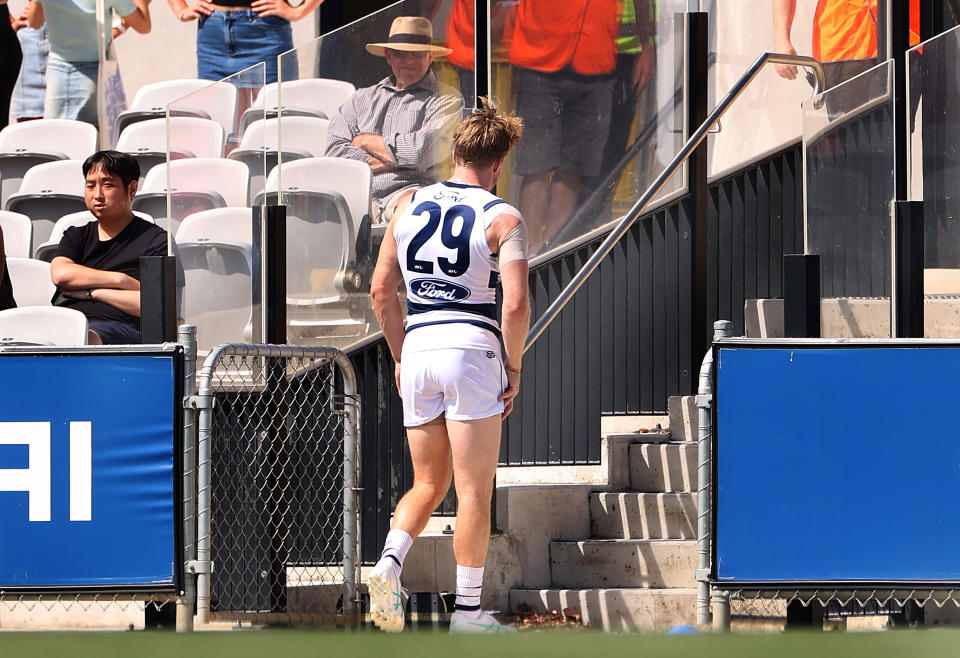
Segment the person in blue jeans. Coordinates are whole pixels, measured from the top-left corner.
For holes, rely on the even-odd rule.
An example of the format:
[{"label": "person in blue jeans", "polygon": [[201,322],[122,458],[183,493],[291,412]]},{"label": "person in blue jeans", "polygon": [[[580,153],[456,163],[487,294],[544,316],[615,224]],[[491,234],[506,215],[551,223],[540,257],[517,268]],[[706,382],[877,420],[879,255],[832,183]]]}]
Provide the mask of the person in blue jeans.
[{"label": "person in blue jeans", "polygon": [[46,84],[45,78],[50,46],[47,27],[43,26],[39,29],[30,28],[27,21],[26,8],[16,22],[17,35],[23,54],[23,60],[18,79],[11,100],[10,116],[12,121],[19,122],[43,118]]},{"label": "person in blue jeans", "polygon": [[291,23],[309,16],[324,0],[230,0],[235,4],[221,5],[202,0],[189,4],[183,0],[167,0],[174,14],[182,22],[198,21],[197,45],[198,79],[219,80],[262,62],[266,64],[266,83],[277,82],[277,56],[293,48]]},{"label": "person in blue jeans", "polygon": [[[37,30],[46,22],[48,30],[50,48],[46,72],[46,91],[44,105],[44,118],[76,119],[97,125],[97,87],[99,64],[96,12],[96,0],[34,0],[28,7],[27,14],[29,26]],[[121,33],[130,28],[145,35],[152,27],[148,8],[150,0],[103,0],[108,17],[105,23],[105,39],[108,44],[115,31]],[[111,28],[110,11],[121,18],[119,28]]]}]

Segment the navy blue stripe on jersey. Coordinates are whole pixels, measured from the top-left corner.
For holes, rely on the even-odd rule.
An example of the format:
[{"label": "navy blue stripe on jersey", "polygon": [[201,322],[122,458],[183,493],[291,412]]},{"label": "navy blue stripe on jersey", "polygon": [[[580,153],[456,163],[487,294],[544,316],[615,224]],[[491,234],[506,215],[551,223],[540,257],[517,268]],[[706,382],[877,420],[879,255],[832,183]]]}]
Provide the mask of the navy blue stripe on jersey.
[{"label": "navy blue stripe on jersey", "polygon": [[444,324],[466,324],[480,327],[489,331],[495,335],[499,340],[501,337],[501,332],[498,328],[480,320],[473,320],[465,318],[461,319],[449,319],[430,321],[408,325],[405,329],[405,333],[408,333],[414,329],[420,327]]},{"label": "navy blue stripe on jersey", "polygon": [[490,319],[496,321],[496,303],[484,304],[476,304],[457,302],[444,302],[422,303],[413,302],[408,300],[407,303],[408,311],[408,315],[414,315],[438,310],[457,311],[479,315]]},{"label": "navy blue stripe on jersey", "polygon": [[491,201],[484,205],[484,211],[487,211],[499,204],[503,204],[507,203],[503,200],[498,198]]},{"label": "navy blue stripe on jersey", "polygon": [[481,187],[483,186],[460,183],[449,181],[442,181],[441,183],[446,186],[455,188],[464,189],[468,189],[472,188],[485,189]]}]

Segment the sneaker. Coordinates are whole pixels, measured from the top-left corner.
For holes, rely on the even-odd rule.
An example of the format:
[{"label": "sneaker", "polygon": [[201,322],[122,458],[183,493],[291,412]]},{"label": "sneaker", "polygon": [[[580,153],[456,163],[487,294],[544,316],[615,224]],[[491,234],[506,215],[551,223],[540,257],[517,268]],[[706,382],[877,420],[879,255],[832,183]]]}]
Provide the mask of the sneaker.
[{"label": "sneaker", "polygon": [[516,633],[517,629],[511,626],[503,625],[496,621],[492,615],[488,612],[482,612],[478,615],[473,615],[466,612],[456,611],[452,614],[450,629],[450,633]]},{"label": "sneaker", "polygon": [[375,626],[387,632],[399,632],[403,630],[405,609],[403,592],[395,564],[389,557],[380,560],[370,573],[367,582],[370,599],[370,617]]}]

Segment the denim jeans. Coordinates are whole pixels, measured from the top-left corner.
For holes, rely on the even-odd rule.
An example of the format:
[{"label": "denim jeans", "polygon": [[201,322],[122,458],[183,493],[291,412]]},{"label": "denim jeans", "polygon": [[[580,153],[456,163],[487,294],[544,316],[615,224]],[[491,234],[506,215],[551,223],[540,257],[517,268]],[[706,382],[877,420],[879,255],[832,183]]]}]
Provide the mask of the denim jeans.
[{"label": "denim jeans", "polygon": [[47,86],[44,107],[44,118],[75,119],[98,125],[97,100],[97,86],[99,62],[67,62],[51,52],[47,62],[46,82]]},{"label": "denim jeans", "polygon": [[21,71],[11,101],[11,114],[14,119],[42,118],[44,109],[46,84],[45,78],[50,46],[49,44],[47,27],[45,23],[39,30],[27,27],[19,29],[17,34],[23,53],[23,61]]},{"label": "denim jeans", "polygon": [[[199,18],[197,41],[198,78],[202,79],[217,80],[227,77],[256,64],[266,62],[266,78],[263,83],[277,82],[277,56],[293,48],[291,27],[288,21],[277,16],[259,17],[251,10],[217,10],[211,16]],[[237,81],[238,86],[258,86],[255,81]],[[290,79],[285,68],[284,79]]]}]

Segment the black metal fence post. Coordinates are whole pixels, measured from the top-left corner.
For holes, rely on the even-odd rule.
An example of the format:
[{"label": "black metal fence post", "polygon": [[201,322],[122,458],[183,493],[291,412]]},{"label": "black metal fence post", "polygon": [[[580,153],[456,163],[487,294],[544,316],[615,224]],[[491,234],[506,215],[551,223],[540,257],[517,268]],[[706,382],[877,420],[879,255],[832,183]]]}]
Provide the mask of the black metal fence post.
[{"label": "black metal fence post", "polygon": [[[287,517],[288,501],[285,495],[288,489],[287,464],[289,457],[286,450],[287,381],[283,359],[265,359],[266,389],[273,398],[277,414],[271,421],[272,425],[267,447],[268,481],[266,491],[270,493],[269,498],[265,501],[269,532],[269,584],[270,608],[272,612],[285,612],[287,607],[286,568],[290,548],[287,538]],[[262,236],[260,277],[254,276],[255,285],[263,286],[263,341],[268,344],[286,344],[286,207],[279,205],[253,209],[254,236]]]},{"label": "black metal fence post", "polygon": [[820,256],[812,254],[792,254],[783,256],[784,337],[820,338]]},{"label": "black metal fence post", "polygon": [[177,292],[176,259],[172,256],[144,256],[139,259],[141,294],[141,332],[142,342],[148,344],[171,342],[177,340]]},{"label": "black metal fence post", "polygon": [[924,207],[921,201],[899,201],[894,203],[894,309],[892,315],[894,322],[892,334],[897,337],[920,338],[924,337],[924,293],[923,288],[924,266]]},{"label": "black metal fence post", "polygon": [[[691,343],[691,356],[693,360],[686,369],[688,373],[695,372],[695,367],[711,344],[712,329],[708,311],[708,277],[707,268],[709,247],[708,240],[708,140],[704,140],[687,161],[688,190],[692,198],[691,238],[692,250],[691,269],[693,296]],[[708,113],[709,61],[709,25],[708,14],[704,12],[691,12],[686,14],[687,40],[686,67],[687,71],[686,92],[687,130],[690,134],[706,120]]]}]

